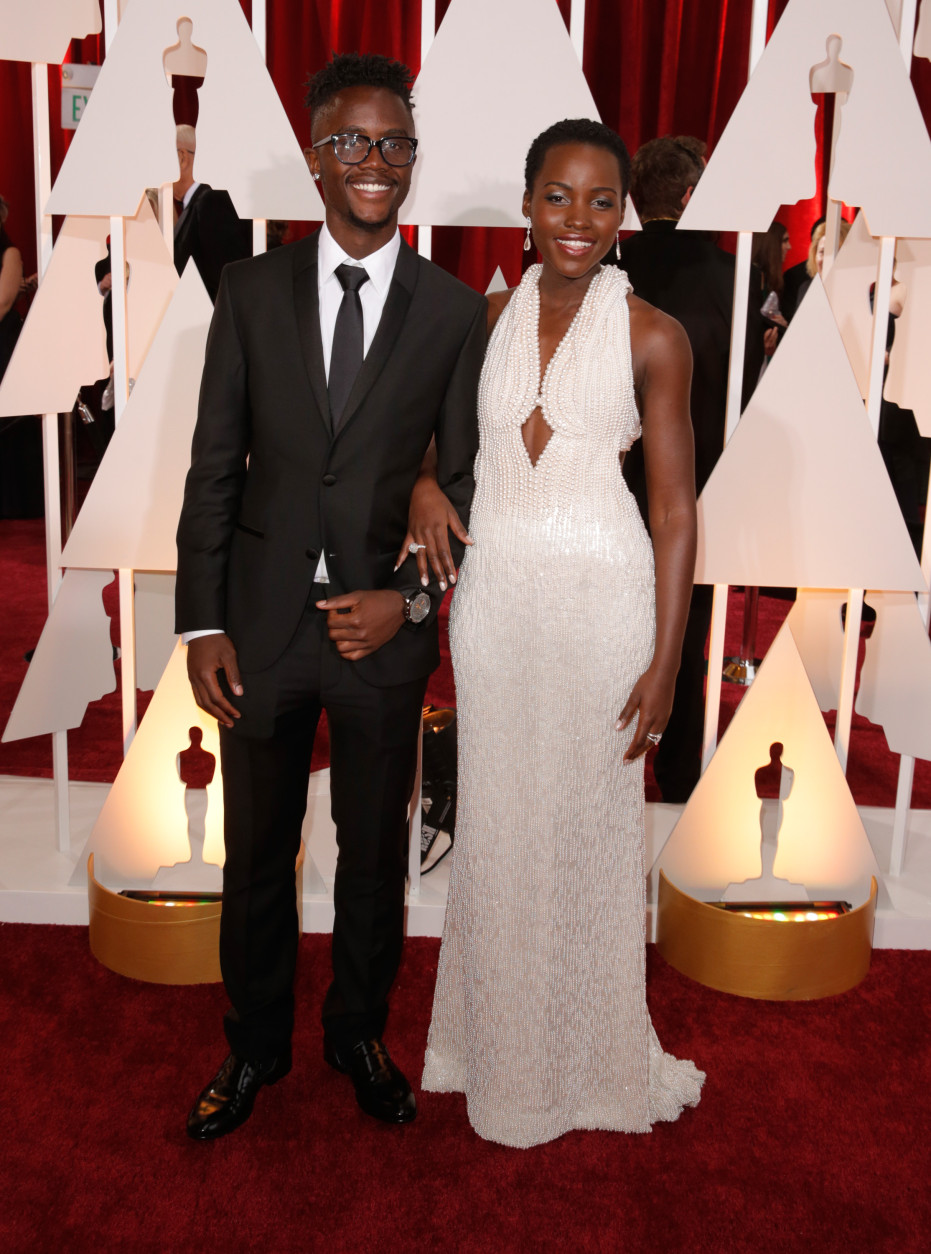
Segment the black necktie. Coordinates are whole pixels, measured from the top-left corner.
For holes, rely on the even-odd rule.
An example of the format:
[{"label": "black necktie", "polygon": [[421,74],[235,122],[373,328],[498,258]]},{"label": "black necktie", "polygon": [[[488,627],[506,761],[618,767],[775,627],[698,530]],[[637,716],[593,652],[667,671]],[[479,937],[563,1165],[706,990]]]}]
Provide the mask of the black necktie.
[{"label": "black necktie", "polygon": [[364,268],[343,263],[336,267],[335,274],[343,290],[342,301],[336,318],[328,381],[329,398],[334,433],[338,430],[350,393],[363,361],[363,316],[359,289],[370,277]]}]

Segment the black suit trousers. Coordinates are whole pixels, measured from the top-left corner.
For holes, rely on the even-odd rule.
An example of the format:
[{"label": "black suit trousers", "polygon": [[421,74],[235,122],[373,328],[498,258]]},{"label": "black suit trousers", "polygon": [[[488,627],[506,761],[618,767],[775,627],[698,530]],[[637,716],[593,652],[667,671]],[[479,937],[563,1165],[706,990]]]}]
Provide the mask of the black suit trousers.
[{"label": "black suit trousers", "polygon": [[314,607],[312,599],[289,647],[280,660],[263,672],[242,674],[243,698],[230,697],[243,714],[233,730],[220,729],[226,841],[220,945],[222,974],[231,1005],[224,1024],[232,1051],[243,1058],[268,1059],[289,1045],[294,1021],[293,984],[298,942],[295,875],[315,731],[322,709],[327,712],[331,753],[331,809],[337,832],[338,856],[334,890],[333,979],[323,1007],[324,1032],[335,1044],[346,1046],[384,1032],[390,991],[401,956],[408,841],[408,808],[415,776],[418,737],[426,677],[390,687],[374,687],[361,678],[354,664],[343,660],[328,638],[325,614]]}]

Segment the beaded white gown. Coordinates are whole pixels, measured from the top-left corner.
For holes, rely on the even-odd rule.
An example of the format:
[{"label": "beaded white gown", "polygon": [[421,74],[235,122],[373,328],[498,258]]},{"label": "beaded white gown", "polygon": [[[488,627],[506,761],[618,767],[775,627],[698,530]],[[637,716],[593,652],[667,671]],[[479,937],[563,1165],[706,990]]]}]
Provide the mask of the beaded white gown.
[{"label": "beaded white gown", "polygon": [[[620,456],[640,435],[630,356],[626,274],[611,266],[599,271],[540,383],[538,265],[529,269],[499,319],[489,343],[479,391],[480,448],[470,532],[475,542],[463,561],[451,611],[450,634],[457,693],[459,764],[457,826],[446,920],[422,1085],[425,1090],[465,1092],[470,1121],[482,1138],[527,1147],[581,1128],[643,1132],[698,1102],[704,1073],[661,1050],[645,1002],[645,891],[642,758],[629,766],[621,761],[634,729],[618,733],[614,726],[633,684],[651,660],[654,638],[654,580],[652,546],[621,473]],[[553,433],[534,467],[520,428],[538,404]]]}]

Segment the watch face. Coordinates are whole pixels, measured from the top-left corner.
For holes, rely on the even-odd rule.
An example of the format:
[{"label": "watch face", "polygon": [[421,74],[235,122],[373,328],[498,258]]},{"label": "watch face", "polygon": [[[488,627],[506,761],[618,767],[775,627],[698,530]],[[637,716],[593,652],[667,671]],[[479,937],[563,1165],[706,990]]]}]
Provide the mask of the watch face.
[{"label": "watch face", "polygon": [[425,620],[430,611],[431,603],[429,595],[425,592],[420,592],[411,600],[409,617],[411,622],[417,624]]}]

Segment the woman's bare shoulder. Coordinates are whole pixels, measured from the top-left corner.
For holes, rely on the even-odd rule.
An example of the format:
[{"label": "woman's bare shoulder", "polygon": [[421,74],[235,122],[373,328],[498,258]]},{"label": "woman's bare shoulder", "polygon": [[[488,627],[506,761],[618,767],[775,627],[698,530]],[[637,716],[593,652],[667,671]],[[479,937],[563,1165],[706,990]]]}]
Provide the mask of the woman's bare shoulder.
[{"label": "woman's bare shoulder", "polygon": [[688,339],[682,326],[677,320],[646,301],[630,293],[628,299],[632,345],[639,345],[645,348],[664,348],[681,352],[683,345],[688,349]]},{"label": "woman's bare shoulder", "polygon": [[487,330],[490,335],[499,317],[508,303],[516,288],[511,288],[503,291],[498,291],[487,294],[488,310]]}]

